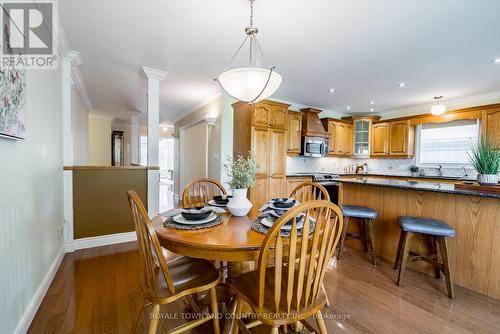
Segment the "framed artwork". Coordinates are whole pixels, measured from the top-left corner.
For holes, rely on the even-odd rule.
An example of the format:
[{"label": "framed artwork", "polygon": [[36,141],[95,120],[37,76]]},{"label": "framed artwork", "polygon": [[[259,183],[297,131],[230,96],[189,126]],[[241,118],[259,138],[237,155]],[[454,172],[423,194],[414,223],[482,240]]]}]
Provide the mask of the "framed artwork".
[{"label": "framed artwork", "polygon": [[[0,136],[16,139],[25,139],[26,131],[26,69],[13,66],[0,66]],[[10,39],[9,24],[4,21],[3,34],[3,47],[4,55],[12,51],[9,44]]]}]

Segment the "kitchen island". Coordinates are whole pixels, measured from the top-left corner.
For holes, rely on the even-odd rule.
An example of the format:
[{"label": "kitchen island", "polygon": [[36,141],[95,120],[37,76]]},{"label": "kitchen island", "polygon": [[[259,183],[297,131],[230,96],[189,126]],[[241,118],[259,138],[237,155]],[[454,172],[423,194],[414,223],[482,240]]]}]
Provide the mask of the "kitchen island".
[{"label": "kitchen island", "polygon": [[[368,206],[378,211],[379,216],[374,225],[375,253],[380,258],[394,262],[398,245],[400,229],[396,219],[400,216],[409,216],[424,217],[442,220],[454,228],[457,236],[449,239],[449,248],[453,279],[455,284],[500,300],[500,195],[455,189],[453,184],[367,178],[339,179],[341,204]],[[417,235],[413,240],[411,249],[422,254],[430,253],[430,241]],[[432,275],[432,267],[428,264],[420,261],[407,264],[409,267]],[[362,249],[362,244],[357,240],[346,240],[346,246]],[[359,224],[349,224],[349,231],[354,232]]]}]

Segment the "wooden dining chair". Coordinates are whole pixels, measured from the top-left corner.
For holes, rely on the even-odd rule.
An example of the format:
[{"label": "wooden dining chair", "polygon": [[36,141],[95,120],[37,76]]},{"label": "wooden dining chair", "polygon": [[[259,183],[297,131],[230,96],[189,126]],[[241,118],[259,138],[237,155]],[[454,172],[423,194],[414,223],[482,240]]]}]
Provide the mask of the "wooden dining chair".
[{"label": "wooden dining chair", "polygon": [[226,195],[227,193],[222,184],[216,180],[209,178],[200,178],[190,181],[186,186],[183,191],[182,198],[182,206],[184,208],[201,206],[208,203],[214,196],[221,195]]},{"label": "wooden dining chair", "polygon": [[[160,312],[160,305],[168,304],[184,297],[189,297],[194,293],[209,291],[210,295],[211,313],[206,313],[192,321],[179,326],[166,333],[183,333],[212,319],[215,334],[219,334],[218,306],[215,288],[219,281],[219,272],[211,263],[205,260],[182,257],[175,258],[167,263],[163,255],[155,230],[143,204],[135,191],[128,191],[128,197],[133,216],[138,241],[144,281],[142,287],[147,303],[141,307],[132,329],[135,332],[144,307],[152,305],[152,312],[150,318],[149,334],[156,333]],[[195,312],[200,311],[194,306]]]},{"label": "wooden dining chair", "polygon": [[330,201],[330,197],[325,187],[318,183],[316,183],[309,181],[301,183],[294,188],[290,194],[289,197],[293,198],[302,203],[303,202],[313,200],[323,200]]},{"label": "wooden dining chair", "polygon": [[[323,200],[330,201],[330,197],[328,192],[325,187],[318,183],[316,183],[309,181],[301,183],[294,188],[291,193],[289,197],[293,198],[300,202],[300,203],[305,202],[311,200]],[[330,302],[325,288],[323,283],[321,287],[326,297],[326,305],[330,307]]]},{"label": "wooden dining chair", "polygon": [[[260,251],[258,263],[258,270],[243,274],[235,279],[234,286],[236,293],[236,322],[235,331],[238,332],[238,328],[248,333],[247,327],[255,327],[254,321],[246,326],[240,318],[241,305],[243,301],[250,305],[258,320],[264,324],[272,327],[272,334],[278,333],[279,326],[302,322],[307,329],[316,331],[305,319],[315,314],[320,334],[328,333],[320,311],[326,302],[326,297],[321,287],[329,260],[335,251],[342,230],[343,220],[340,208],[332,203],[322,200],[316,200],[305,202],[289,210],[276,221],[267,233]],[[280,236],[281,227],[291,220],[290,238]],[[304,223],[301,236],[297,225],[297,218],[300,213],[304,215]],[[315,220],[313,232],[310,227],[311,218]]]}]

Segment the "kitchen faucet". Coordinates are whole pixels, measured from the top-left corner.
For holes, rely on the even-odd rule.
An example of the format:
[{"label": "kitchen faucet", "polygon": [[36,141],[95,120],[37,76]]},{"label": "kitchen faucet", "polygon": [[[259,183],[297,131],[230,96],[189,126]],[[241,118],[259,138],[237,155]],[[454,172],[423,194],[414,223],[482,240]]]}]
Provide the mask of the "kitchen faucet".
[{"label": "kitchen faucet", "polygon": [[443,166],[441,165],[439,165],[438,169],[437,167],[438,172],[438,176],[441,176],[439,177],[443,176]]}]

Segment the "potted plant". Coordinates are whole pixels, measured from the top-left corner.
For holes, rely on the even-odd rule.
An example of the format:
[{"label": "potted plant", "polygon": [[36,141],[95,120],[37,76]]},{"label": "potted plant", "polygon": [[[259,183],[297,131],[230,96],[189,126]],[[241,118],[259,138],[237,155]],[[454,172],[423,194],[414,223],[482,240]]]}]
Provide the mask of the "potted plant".
[{"label": "potted plant", "polygon": [[255,159],[255,155],[250,151],[247,157],[239,156],[234,160],[224,165],[227,172],[228,177],[230,181],[228,182],[232,190],[232,197],[227,205],[227,207],[233,216],[245,216],[250,211],[252,204],[247,198],[247,190],[254,184],[256,171],[258,165]]},{"label": "potted plant", "polygon": [[493,144],[491,140],[486,141],[482,138],[477,146],[473,145],[471,154],[469,154],[469,158],[474,167],[478,173],[477,178],[477,182],[482,185],[489,185],[498,184],[498,175],[500,168],[500,150],[496,148]]},{"label": "potted plant", "polygon": [[417,175],[415,174],[419,172],[419,167],[418,167],[415,165],[411,165],[409,168],[410,171],[412,176],[413,176]]}]

